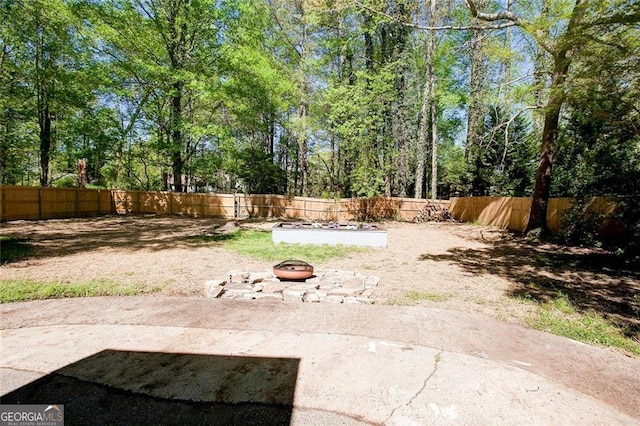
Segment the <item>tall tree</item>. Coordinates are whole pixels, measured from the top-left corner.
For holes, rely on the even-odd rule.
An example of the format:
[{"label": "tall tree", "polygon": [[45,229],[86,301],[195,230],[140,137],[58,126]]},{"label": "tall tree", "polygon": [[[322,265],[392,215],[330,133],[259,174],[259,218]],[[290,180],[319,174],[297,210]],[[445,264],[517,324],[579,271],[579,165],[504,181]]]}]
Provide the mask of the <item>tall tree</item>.
[{"label": "tall tree", "polygon": [[[487,70],[485,62],[485,58],[484,39],[486,35],[486,31],[480,28],[473,28],[471,31],[471,38],[469,44],[470,59],[469,104],[467,118],[467,131],[465,151],[469,165],[478,162],[477,156],[481,155],[482,148],[481,146],[483,119],[486,109],[486,98],[485,83]],[[477,6],[483,8],[487,5],[487,0],[476,0]],[[476,191],[477,187],[472,189]]]},{"label": "tall tree", "polygon": [[[57,150],[62,148],[63,142],[72,137],[75,129],[70,123],[76,121],[80,110],[93,101],[94,96],[85,47],[78,33],[83,25],[73,14],[68,2],[61,0],[35,0],[27,2],[12,1],[3,3],[1,12],[3,16],[2,43],[2,70],[3,118],[7,139],[2,141],[3,149],[0,161],[6,164],[15,160],[24,161],[31,156],[26,151],[38,152],[39,184],[48,187],[56,178],[52,171]],[[63,166],[66,172],[74,172],[76,159],[72,159],[70,167]],[[35,132],[36,141],[32,136]]]},{"label": "tall tree", "polygon": [[[544,110],[544,122],[541,139],[540,152],[540,159],[536,172],[532,204],[527,227],[527,231],[539,228],[546,230],[546,221],[547,205],[550,192],[553,160],[557,149],[560,113],[566,97],[567,88],[565,84],[571,63],[578,48],[585,40],[583,36],[586,28],[594,24],[586,18],[589,4],[589,0],[575,0],[574,6],[569,6],[568,10],[554,10],[555,16],[560,18],[554,23],[547,22],[547,28],[555,27],[553,33],[546,32],[521,16],[509,10],[504,10],[494,13],[489,13],[478,10],[475,0],[465,0],[474,18],[486,21],[510,21],[517,25],[535,39],[539,46],[548,52],[552,58],[552,65],[549,71],[551,75],[549,86],[549,94]],[[626,17],[627,21],[632,19],[633,12],[630,16],[623,12],[619,17]],[[555,7],[562,8],[568,5],[560,4]]]},{"label": "tall tree", "polygon": [[[435,30],[428,30],[427,43],[425,54],[425,71],[422,103],[420,111],[418,132],[417,139],[417,161],[415,185],[415,198],[422,198],[423,196],[426,156],[427,150],[430,146],[432,155],[432,167],[431,198],[437,198],[437,127],[435,58],[436,38],[436,34]],[[428,14],[430,23],[435,27],[436,13],[436,1],[430,0]]]}]

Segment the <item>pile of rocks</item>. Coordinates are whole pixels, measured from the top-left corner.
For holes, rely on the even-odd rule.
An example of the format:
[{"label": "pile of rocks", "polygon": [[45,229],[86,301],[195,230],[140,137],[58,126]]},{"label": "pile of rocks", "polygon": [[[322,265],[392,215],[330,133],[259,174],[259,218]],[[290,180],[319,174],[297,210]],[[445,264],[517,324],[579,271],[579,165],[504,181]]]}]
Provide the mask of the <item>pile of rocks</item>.
[{"label": "pile of rocks", "polygon": [[305,302],[317,302],[367,304],[373,304],[373,292],[379,281],[379,276],[367,276],[349,271],[331,270],[333,271],[318,271],[311,277],[303,281],[285,281],[278,278],[271,272],[253,272],[231,271],[223,278],[205,282],[205,296],[210,297],[236,299],[271,299],[284,301]]}]

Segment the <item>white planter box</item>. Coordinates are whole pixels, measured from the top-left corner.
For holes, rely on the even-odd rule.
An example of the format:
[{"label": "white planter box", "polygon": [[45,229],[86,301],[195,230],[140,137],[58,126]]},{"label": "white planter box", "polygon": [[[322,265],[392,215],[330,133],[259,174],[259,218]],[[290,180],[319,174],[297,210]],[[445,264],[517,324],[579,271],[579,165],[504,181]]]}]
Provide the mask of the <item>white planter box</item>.
[{"label": "white planter box", "polygon": [[387,230],[377,227],[370,229],[348,229],[345,225],[341,225],[337,228],[329,228],[325,225],[320,228],[315,228],[309,223],[304,223],[297,227],[289,223],[278,223],[272,229],[272,239],[274,243],[311,244],[320,245],[324,244],[335,245],[341,244],[347,246],[387,247]]}]

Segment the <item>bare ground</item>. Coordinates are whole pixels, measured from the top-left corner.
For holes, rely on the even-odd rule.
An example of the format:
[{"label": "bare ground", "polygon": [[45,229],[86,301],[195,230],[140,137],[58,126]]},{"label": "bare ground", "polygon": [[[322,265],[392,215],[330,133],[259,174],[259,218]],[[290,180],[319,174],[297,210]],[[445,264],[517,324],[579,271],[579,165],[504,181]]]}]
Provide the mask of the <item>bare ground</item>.
[{"label": "bare ground", "polygon": [[[378,303],[412,304],[485,314],[504,321],[521,323],[539,307],[535,302],[553,299],[560,292],[565,293],[579,310],[594,310],[627,328],[628,334],[637,338],[640,331],[640,272],[603,251],[562,247],[549,244],[534,244],[505,231],[493,228],[451,223],[429,223],[421,224],[390,222],[382,225],[388,230],[389,247],[351,254],[345,258],[314,265],[318,269],[343,269],[381,277],[375,296]],[[221,277],[231,270],[261,271],[270,269],[271,263],[242,256],[215,244],[205,243],[196,237],[209,234],[225,222],[220,220],[176,217],[136,216],[112,216],[98,218],[39,221],[35,222],[19,221],[2,224],[1,235],[30,239],[36,254],[29,259],[3,265],[0,269],[3,279],[28,279],[42,281],[74,282],[101,279],[160,288],[162,294],[176,296],[203,296],[203,285],[206,280]],[[269,229],[274,222],[241,222],[241,227]]]}]

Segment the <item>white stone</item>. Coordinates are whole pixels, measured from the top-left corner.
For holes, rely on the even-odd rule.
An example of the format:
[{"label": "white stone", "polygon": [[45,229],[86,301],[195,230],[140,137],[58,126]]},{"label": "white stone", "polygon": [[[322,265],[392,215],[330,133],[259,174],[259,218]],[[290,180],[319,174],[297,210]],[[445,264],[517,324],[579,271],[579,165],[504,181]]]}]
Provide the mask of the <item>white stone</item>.
[{"label": "white stone", "polygon": [[251,273],[248,279],[249,283],[253,284],[260,283],[264,281],[272,276],[273,275],[268,272],[258,272],[254,273]]},{"label": "white stone", "polygon": [[370,288],[377,287],[380,279],[378,276],[367,276],[365,279],[365,284],[364,282],[365,288]]},{"label": "white stone", "polygon": [[303,297],[303,301],[306,302],[315,303],[320,302],[320,298],[318,294],[315,292],[307,292]]},{"label": "white stone", "polygon": [[294,301],[298,302],[302,302],[303,298],[305,294],[305,292],[306,291],[285,289],[282,293],[283,299],[286,302]]},{"label": "white stone", "polygon": [[368,288],[361,292],[360,296],[363,297],[371,297],[373,294],[374,290],[372,288]]},{"label": "white stone", "polygon": [[264,293],[260,292],[262,293],[253,293],[254,299],[271,299],[281,301],[283,300],[283,297],[281,293]]},{"label": "white stone", "polygon": [[252,292],[250,290],[242,289],[226,289],[225,287],[225,290],[220,297],[233,299],[238,298],[244,298],[245,293],[246,294],[247,294]]},{"label": "white stone", "polygon": [[224,290],[224,281],[221,281],[217,280],[205,281],[205,297],[215,298],[219,297]]},{"label": "white stone", "polygon": [[324,302],[335,303],[343,303],[343,299],[344,299],[342,296],[330,295],[320,299]]},{"label": "white stone", "polygon": [[282,291],[288,287],[288,285],[282,282],[276,281],[278,282],[271,282],[263,283],[262,293],[282,293]]},{"label": "white stone", "polygon": [[360,288],[338,287],[327,291],[328,295],[347,296],[356,296],[360,295],[363,290],[362,288],[361,288]]},{"label": "white stone", "polygon": [[223,287],[225,287],[225,291],[234,290],[243,290],[250,291],[252,290],[252,286],[248,283],[244,283],[232,282],[233,283],[228,283]]},{"label": "white stone", "polygon": [[306,283],[296,283],[288,287],[289,289],[294,290],[304,291],[315,290],[319,288],[319,284],[317,283],[308,283],[304,282]]}]

